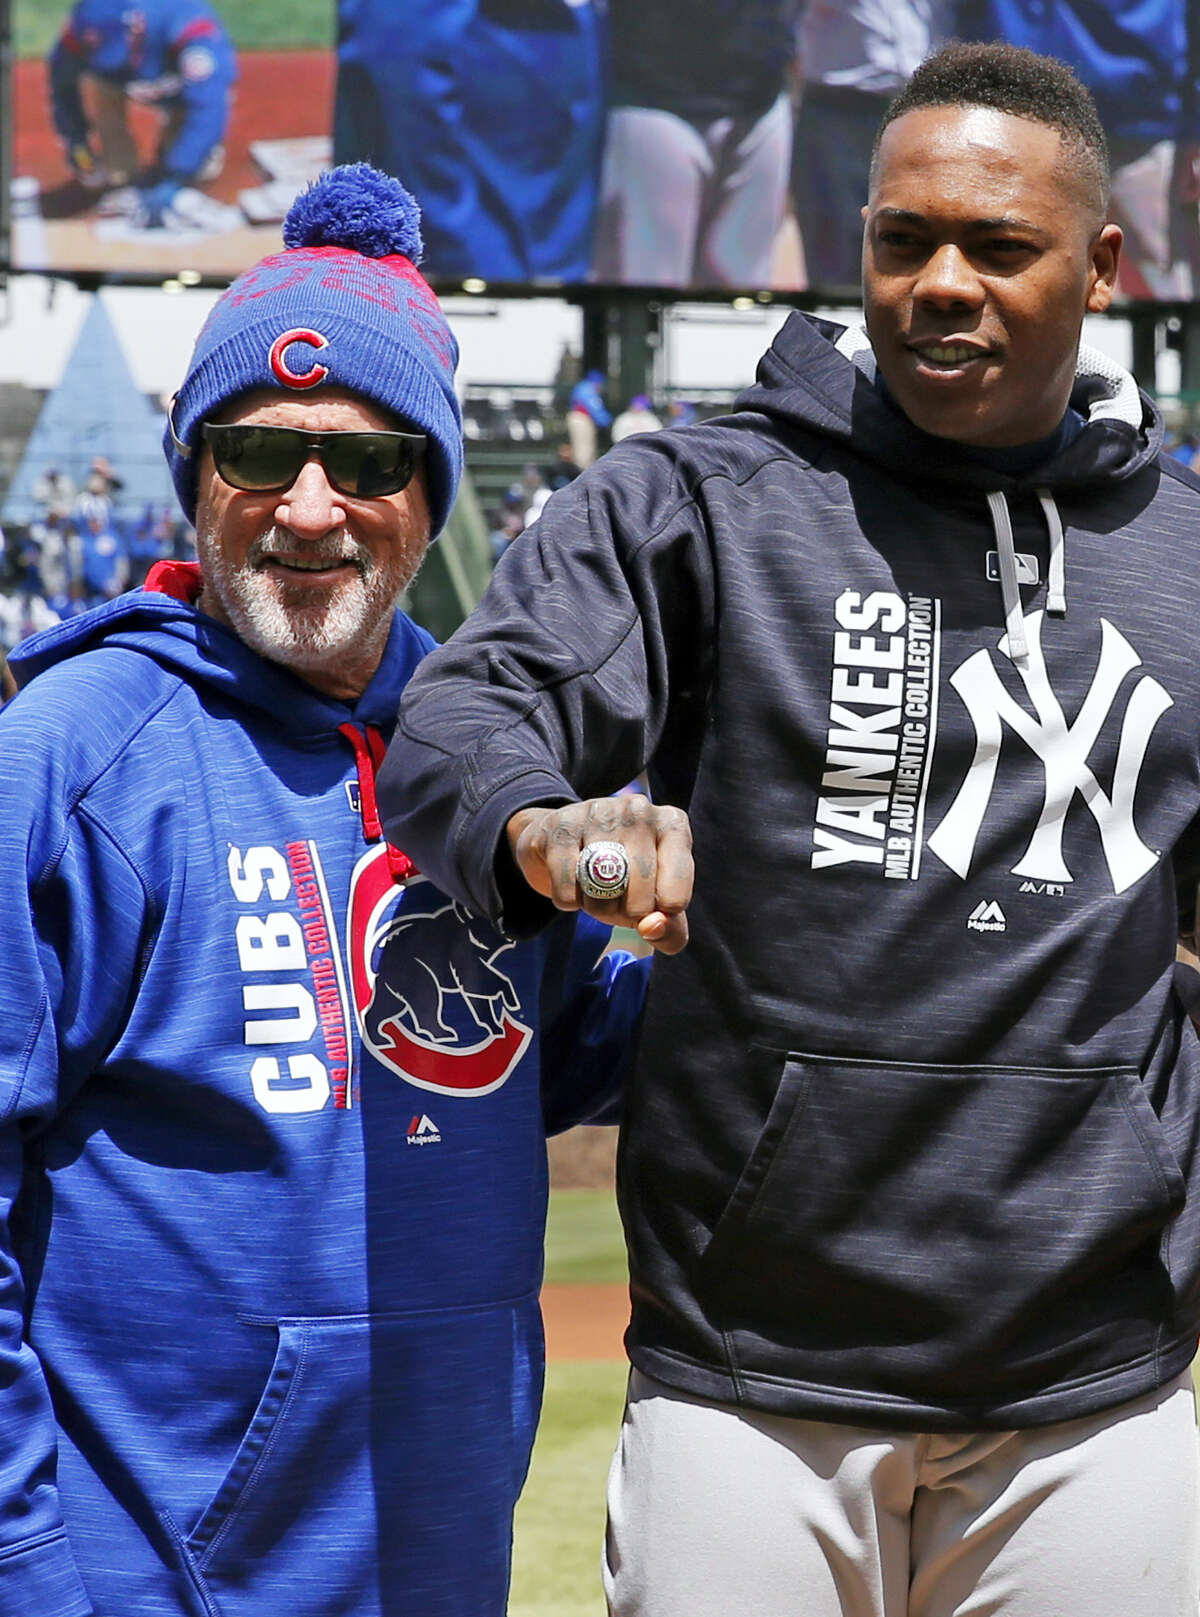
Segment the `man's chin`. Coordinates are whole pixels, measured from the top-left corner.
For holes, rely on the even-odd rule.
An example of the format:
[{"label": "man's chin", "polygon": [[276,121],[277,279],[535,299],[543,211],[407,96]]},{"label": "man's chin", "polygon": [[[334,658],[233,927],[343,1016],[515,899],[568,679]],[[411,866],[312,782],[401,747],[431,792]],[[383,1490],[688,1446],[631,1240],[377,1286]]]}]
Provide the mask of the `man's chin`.
[{"label": "man's chin", "polygon": [[301,672],[325,669],[361,649],[377,626],[366,601],[338,599],[302,605],[286,602],[273,590],[248,594],[239,601],[234,623],[244,641],[263,656]]}]

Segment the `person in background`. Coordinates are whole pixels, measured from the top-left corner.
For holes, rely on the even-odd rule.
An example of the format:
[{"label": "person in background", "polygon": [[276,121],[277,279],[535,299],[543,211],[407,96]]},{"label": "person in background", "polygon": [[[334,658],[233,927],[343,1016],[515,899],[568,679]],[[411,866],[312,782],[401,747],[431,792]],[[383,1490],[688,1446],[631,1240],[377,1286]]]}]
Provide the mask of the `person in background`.
[{"label": "person in background", "polygon": [[417,204],[395,180],[362,165],[329,172],[296,201],[284,225],[285,246],[238,277],[210,312],[170,411],[165,448],[182,509],[196,523],[199,563],[160,562],[140,589],[24,643],[11,660],[21,689],[0,715],[0,815],[10,855],[0,863],[6,942],[0,957],[0,1090],[4,1111],[0,1424],[7,1433],[0,1510],[1,1617],[196,1617],[504,1617],[515,1501],[526,1471],[541,1397],[544,1347],[538,1301],[547,1190],[545,1130],[612,1114],[643,989],[641,964],[608,949],[608,928],[570,915],[535,942],[516,944],[443,893],[381,832],[374,781],[403,687],[433,641],[395,605],[451,510],[463,465],[454,337],[422,275]]},{"label": "person in background", "polygon": [[99,513],[85,518],[81,528],[82,577],[87,593],[96,600],[110,599],[120,594],[129,582],[129,561],[123,539],[111,519],[106,521]]},{"label": "person in background", "polygon": [[[53,120],[72,174],[85,189],[99,193],[137,188],[131,203],[133,221],[146,229],[202,222],[209,200],[195,190],[220,175],[237,69],[233,45],[217,11],[204,0],[77,0],[49,56],[48,77]],[[152,108],[159,116],[160,130],[152,162],[143,164],[129,126],[128,110],[131,104]]]},{"label": "person in background", "polygon": [[[883,119],[873,161],[862,248],[865,330],[793,312],[731,416],[626,441],[556,496],[495,572],[479,609],[411,682],[380,782],[383,822],[436,882],[516,937],[576,908],[639,930],[658,950],[624,1118],[617,1180],[631,1264],[630,1394],[610,1483],[605,1585],[613,1617],[966,1617],[1197,1617],[1200,1460],[1191,1372],[1200,1320],[1200,1042],[1174,984],[1180,891],[1190,927],[1200,861],[1200,658],[1196,658],[1200,481],[1165,452],[1162,415],[1120,366],[1080,345],[1084,318],[1111,307],[1123,237],[1107,216],[1107,152],[1094,101],[1063,63],[1003,44],[949,46],[924,61]],[[603,796],[647,767],[653,799]]]},{"label": "person in background", "polygon": [[594,281],[647,286],[769,287],[775,238],[786,211],[792,116],[787,84],[792,58],[793,0],[661,0],[652,6],[640,0],[609,0],[611,83],[591,275]]},{"label": "person in background", "polygon": [[35,481],[32,492],[35,500],[50,513],[65,516],[69,514],[76,496],[75,483],[65,471],[54,465],[48,465]]},{"label": "person in background", "polygon": [[858,289],[861,268],[862,208],[868,195],[870,162],[875,133],[888,101],[900,90],[919,63],[951,33],[951,0],[801,0],[797,37],[800,92],[792,146],[791,194],[802,239],[808,285],[825,289]]},{"label": "person in background", "polygon": [[574,463],[584,470],[596,459],[599,448],[600,433],[611,426],[612,416],[605,401],[603,391],[605,380],[604,373],[598,369],[591,369],[572,388],[566,420],[571,456]]},{"label": "person in background", "polygon": [[561,442],[556,448],[554,461],[543,470],[543,478],[549,488],[553,491],[566,486],[581,474],[582,469],[574,459],[570,442]]},{"label": "person in background", "polygon": [[642,393],[633,397],[626,409],[619,413],[613,422],[611,430],[611,442],[615,444],[636,433],[657,431],[663,426],[662,421],[652,408],[648,397]]}]

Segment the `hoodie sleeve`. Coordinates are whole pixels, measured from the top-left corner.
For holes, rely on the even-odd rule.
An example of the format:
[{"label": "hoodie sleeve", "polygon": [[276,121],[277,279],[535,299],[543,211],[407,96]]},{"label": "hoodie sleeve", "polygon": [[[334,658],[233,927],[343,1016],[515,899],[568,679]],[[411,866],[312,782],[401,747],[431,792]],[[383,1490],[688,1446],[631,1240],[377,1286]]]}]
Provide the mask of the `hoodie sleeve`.
[{"label": "hoodie sleeve", "polygon": [[38,1187],[25,1176],[28,1152],[101,1060],[124,1020],[149,922],[147,893],[130,863],[66,782],[62,723],[28,724],[29,704],[18,697],[0,717],[0,822],[7,832],[6,857],[0,861],[0,910],[5,916],[4,948],[0,956],[0,1105],[0,1604],[0,1617],[83,1617],[92,1610],[69,1546],[56,1492],[57,1426],[42,1367],[24,1334],[31,1297],[27,1290],[15,1231],[29,1229]]},{"label": "hoodie sleeve", "polygon": [[182,27],[171,43],[170,54],[180,80],[179,104],[181,109],[176,135],[163,154],[163,166],[168,176],[186,181],[202,168],[213,149],[224,139],[229,114],[231,89],[236,79],[236,60],[231,42],[215,16],[200,15]]},{"label": "hoodie sleeve", "polygon": [[540,520],[508,548],[478,609],[441,649],[425,659],[407,688],[392,744],[380,775],[380,800],[389,839],[412,853],[431,880],[517,937],[545,924],[554,911],[509,869],[502,834],[509,818],[524,806],[609,794],[636,777],[654,753],[666,728],[707,692],[714,609],[711,556],[702,509],[676,464],[670,433],[634,437],[548,501]]},{"label": "hoodie sleeve", "polygon": [[541,1083],[543,1115],[547,1134],[555,1134],[578,1124],[614,1124],[619,1122],[634,1042],[643,1007],[651,961],[611,946],[612,930],[587,915],[563,916],[555,924],[564,937],[552,939],[541,997]]}]

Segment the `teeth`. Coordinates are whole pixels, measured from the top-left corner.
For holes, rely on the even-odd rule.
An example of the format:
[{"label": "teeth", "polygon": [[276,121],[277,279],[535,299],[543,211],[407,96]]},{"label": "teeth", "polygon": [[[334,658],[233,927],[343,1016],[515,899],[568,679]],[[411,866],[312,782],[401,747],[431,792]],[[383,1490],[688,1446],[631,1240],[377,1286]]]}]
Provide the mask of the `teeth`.
[{"label": "teeth", "polygon": [[276,555],[270,558],[279,564],[293,570],[308,571],[314,572],[325,571],[344,564],[347,558],[340,557],[331,559],[305,559],[298,557],[285,557]]},{"label": "teeth", "polygon": [[953,364],[968,361],[978,356],[978,350],[966,344],[940,344],[923,346],[920,351],[923,357],[935,363],[944,364]]}]

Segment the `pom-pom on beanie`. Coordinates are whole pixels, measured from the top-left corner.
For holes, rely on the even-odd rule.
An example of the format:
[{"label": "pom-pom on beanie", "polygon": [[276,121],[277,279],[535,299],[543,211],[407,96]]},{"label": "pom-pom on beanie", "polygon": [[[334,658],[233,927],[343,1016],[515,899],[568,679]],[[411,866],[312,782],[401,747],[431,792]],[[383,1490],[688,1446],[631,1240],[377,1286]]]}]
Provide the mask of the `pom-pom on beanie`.
[{"label": "pom-pom on beanie", "polygon": [[284,251],[268,256],[237,278],[215,304],[197,339],[186,376],[172,403],[163,444],[179,500],[190,520],[195,518],[200,427],[237,396],[262,387],[317,399],[323,386],[346,388],[394,412],[403,428],[427,433],[426,469],[433,537],[443,528],[454,502],[462,469],[461,415],[453,384],[458,348],[432,290],[417,269],[423,250],[418,203],[398,181],[363,162],[328,170],[296,199],[283,224]]}]

